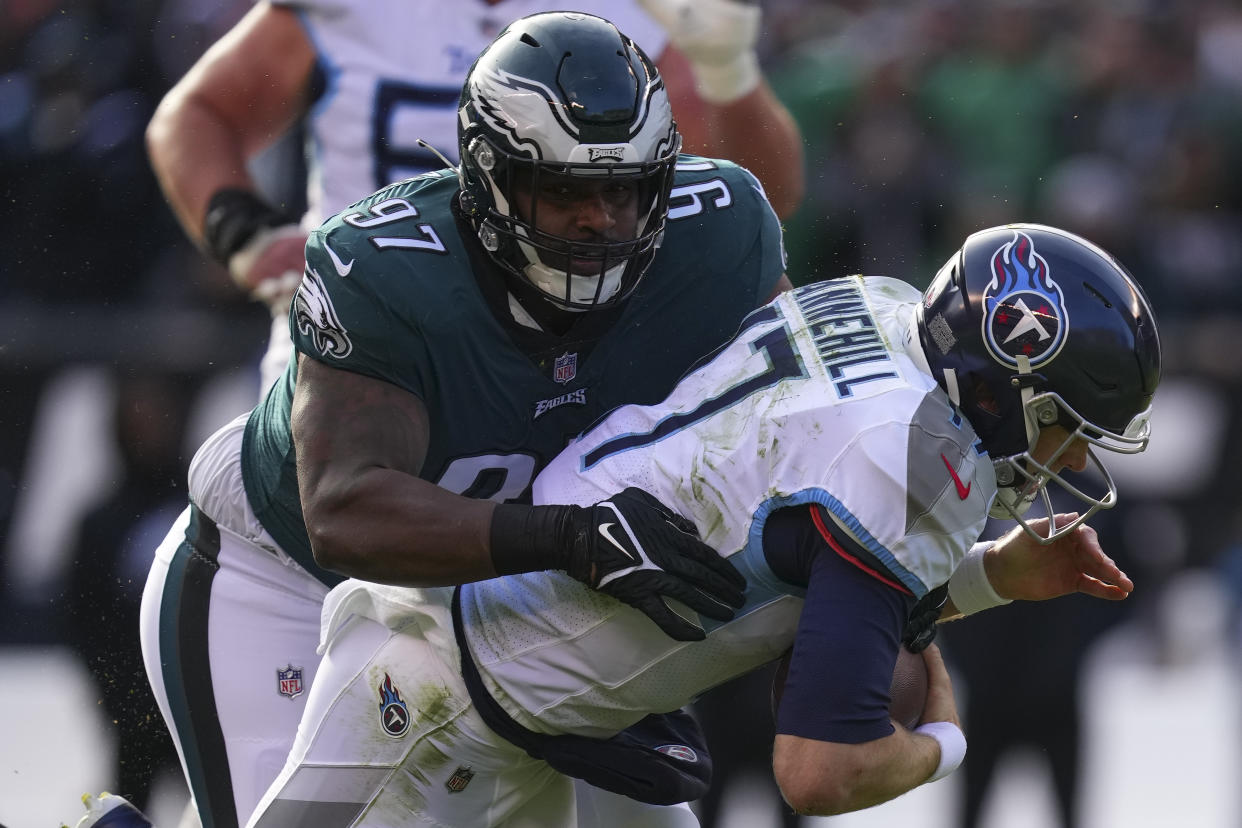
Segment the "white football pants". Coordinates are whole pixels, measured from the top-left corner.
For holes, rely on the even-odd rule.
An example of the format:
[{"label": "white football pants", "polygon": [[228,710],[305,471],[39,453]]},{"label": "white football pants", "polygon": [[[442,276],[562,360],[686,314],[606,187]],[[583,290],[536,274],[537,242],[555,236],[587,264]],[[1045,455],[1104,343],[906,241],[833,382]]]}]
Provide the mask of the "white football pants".
[{"label": "white football pants", "polygon": [[[254,516],[242,486],[240,455],[245,416],[218,430],[198,451],[189,470],[190,507],[183,512],[157,550],[142,600],[141,637],[148,678],[175,743],[202,822],[221,828],[245,826],[277,776],[281,778],[266,798],[262,826],[403,826],[412,824],[409,809],[389,823],[373,808],[362,822],[332,822],[321,807],[307,813],[280,802],[309,789],[318,800],[339,795],[346,804],[361,780],[391,779],[389,801],[401,802],[421,785],[431,793],[422,814],[438,813],[443,825],[578,826],[585,828],[697,828],[699,822],[688,806],[653,807],[567,778],[496,736],[477,718],[459,678],[451,625],[436,629],[448,637],[435,649],[365,618],[346,626],[328,651],[331,676],[312,692],[312,680],[324,670],[318,652],[322,608],[328,589],[283,552]],[[444,689],[443,725],[428,717],[417,725],[426,736],[397,771],[376,761],[391,754],[391,735],[374,736],[381,696],[364,674],[373,657],[391,640],[391,650],[412,649],[411,660],[391,677],[408,705],[414,690],[440,681]],[[457,754],[436,755],[439,744],[480,763],[453,781],[462,791],[450,797],[446,783],[459,767],[444,768]],[[344,764],[328,772],[310,767],[327,750]],[[424,623],[449,623],[446,602],[444,619],[430,618]],[[497,772],[489,783],[482,774],[488,766]]]}]

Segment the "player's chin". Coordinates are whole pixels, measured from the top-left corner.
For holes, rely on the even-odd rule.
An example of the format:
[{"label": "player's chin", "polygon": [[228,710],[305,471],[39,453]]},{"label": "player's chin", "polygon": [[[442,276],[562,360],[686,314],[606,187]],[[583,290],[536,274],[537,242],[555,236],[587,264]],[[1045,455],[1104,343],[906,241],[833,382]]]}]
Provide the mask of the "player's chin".
[{"label": "player's chin", "polygon": [[592,277],[599,276],[602,271],[602,261],[599,257],[572,256],[562,253],[556,253],[546,250],[541,252],[539,257],[542,264],[553,271],[576,277]]},{"label": "player's chin", "polygon": [[637,244],[630,240],[613,239],[609,238],[595,243],[597,247],[603,244],[609,245],[608,253],[593,251],[589,254],[581,248],[567,252],[549,255],[545,253],[542,257],[547,265],[579,277],[599,277],[623,262],[636,251]]},{"label": "player's chin", "polygon": [[568,262],[568,270],[572,275],[582,277],[597,277],[601,275],[604,269],[602,260],[594,258],[587,258],[575,257]]}]

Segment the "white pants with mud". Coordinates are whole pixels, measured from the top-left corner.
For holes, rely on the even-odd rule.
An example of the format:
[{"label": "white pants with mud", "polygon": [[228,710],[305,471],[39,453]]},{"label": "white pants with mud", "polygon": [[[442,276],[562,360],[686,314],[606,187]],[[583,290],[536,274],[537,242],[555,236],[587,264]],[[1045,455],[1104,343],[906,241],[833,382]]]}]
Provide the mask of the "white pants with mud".
[{"label": "white pants with mud", "polygon": [[[320,669],[321,612],[328,589],[283,552],[252,513],[243,488],[239,460],[245,418],[239,418],[215,433],[196,454],[189,473],[192,506],[183,512],[157,550],[143,597],[141,636],[148,677],[175,743],[201,822],[220,828],[239,828],[250,820],[269,786],[281,775],[269,802],[297,802],[303,774],[332,743],[346,751],[367,743],[381,708],[378,690],[355,675],[379,646],[365,642],[359,655],[338,644],[330,649],[331,680],[315,697],[326,702],[308,706],[312,685]],[[575,825],[602,828],[691,828],[698,824],[688,807],[662,808],[636,802],[561,776],[493,735],[470,709],[453,720],[457,726],[478,728],[482,742],[496,741],[514,755],[494,781],[461,773],[452,783],[462,791],[451,796],[442,779],[436,783],[462,821],[441,820],[441,825],[484,826],[489,814],[505,815],[496,825]],[[387,822],[378,804],[352,822],[335,819],[332,803],[367,802],[366,784],[354,785],[359,780],[418,778],[440,767],[420,768],[425,755],[413,751],[407,761],[386,767],[362,749],[335,755],[353,758],[315,782],[305,812],[280,803],[266,810],[264,825],[375,826],[420,824],[410,809]],[[456,699],[468,699],[452,660],[420,654],[432,674],[451,681]],[[361,620],[343,630],[341,635],[387,637],[394,635],[384,624]],[[412,688],[424,683],[409,663],[392,678],[398,688]],[[495,804],[462,806],[477,797],[496,800]],[[385,735],[379,742],[390,747],[401,740]],[[429,719],[409,726],[436,730]]]},{"label": "white pants with mud", "polygon": [[[590,825],[618,828],[692,828],[699,824],[688,806],[652,806],[592,787],[558,772],[492,732],[476,712],[460,674],[460,657],[453,636],[450,612],[451,589],[425,590],[424,613],[408,616],[396,629],[370,616],[385,614],[373,605],[357,613],[342,605],[325,608],[326,650],[290,760],[259,808],[249,828],[286,828],[309,824],[325,828],[393,828],[422,825],[444,828],[537,828]],[[366,602],[374,597],[360,592],[354,595]]]}]

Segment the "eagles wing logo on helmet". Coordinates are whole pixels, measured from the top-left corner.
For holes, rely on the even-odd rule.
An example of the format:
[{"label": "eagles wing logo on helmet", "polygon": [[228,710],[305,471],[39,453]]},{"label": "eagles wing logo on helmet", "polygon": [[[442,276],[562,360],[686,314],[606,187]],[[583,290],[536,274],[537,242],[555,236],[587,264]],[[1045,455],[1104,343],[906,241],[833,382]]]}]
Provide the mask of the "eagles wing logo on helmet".
[{"label": "eagles wing logo on helmet", "polygon": [[1062,291],[1050,275],[1047,261],[1035,251],[1031,238],[1023,232],[1014,231],[1014,238],[996,250],[991,259],[992,280],[985,290],[984,303],[983,335],[988,351],[1002,365],[1017,366],[1019,356],[1027,356],[1033,369],[1053,359],[1064,344],[1069,326],[1069,320]]},{"label": "eagles wing logo on helmet", "polygon": [[[514,147],[522,150],[534,160],[572,161],[581,160],[592,162],[604,159],[621,163],[633,163],[646,160],[639,155],[654,143],[655,156],[662,156],[674,143],[672,119],[649,118],[653,106],[662,111],[667,109],[667,94],[661,82],[647,84],[636,102],[638,106],[628,127],[630,141],[636,143],[585,147],[588,156],[579,159],[577,150],[581,137],[581,127],[565,116],[571,107],[561,94],[535,79],[515,75],[502,70],[478,70],[471,77],[469,92],[475,110],[490,129],[508,137]],[[560,129],[549,129],[548,114]],[[664,135],[659,134],[663,121],[669,122]]]},{"label": "eagles wing logo on helmet", "polygon": [[564,118],[559,107],[551,103],[560,101],[560,97],[544,84],[532,79],[520,77],[502,70],[477,72],[472,78],[470,93],[476,110],[492,130],[509,136],[514,146],[526,150],[531,158],[544,160],[539,141],[517,133],[521,125],[533,126],[545,124],[549,112],[562,130],[562,135],[544,134],[536,136],[546,141],[562,138],[562,145],[552,157],[559,159],[568,159],[569,150],[577,144],[578,127]]},{"label": "eagles wing logo on helmet", "polygon": [[294,311],[297,328],[302,334],[312,337],[316,348],[325,356],[343,359],[352,352],[352,343],[339,318],[318,273],[312,269],[308,269],[294,299]]}]

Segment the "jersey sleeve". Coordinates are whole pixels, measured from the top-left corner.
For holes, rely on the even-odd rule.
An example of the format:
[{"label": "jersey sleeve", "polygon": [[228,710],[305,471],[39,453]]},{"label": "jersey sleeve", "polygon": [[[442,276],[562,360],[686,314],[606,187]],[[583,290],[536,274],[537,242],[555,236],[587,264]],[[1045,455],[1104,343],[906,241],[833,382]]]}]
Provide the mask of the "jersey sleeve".
[{"label": "jersey sleeve", "polygon": [[764,552],[775,570],[806,568],[806,595],[795,638],[791,663],[777,715],[777,732],[822,741],[856,744],[886,737],[894,731],[889,717],[891,679],[901,638],[913,600],[907,592],[853,560],[813,522],[813,509],[785,509],[773,514],[764,533]]},{"label": "jersey sleeve", "polygon": [[747,213],[753,216],[756,227],[752,248],[753,264],[759,274],[757,302],[766,302],[776,288],[777,283],[787,268],[787,255],[783,240],[783,231],[778,217],[772,207],[758,179],[746,168],[736,167],[742,185],[733,187],[740,201],[749,205]]},{"label": "jersey sleeve", "polygon": [[333,219],[310,235],[306,248],[306,271],[290,311],[291,333],[295,350],[331,367],[351,371],[390,383],[422,398],[428,391],[430,355],[416,318],[396,312],[385,291],[390,278],[373,251],[367,250],[365,237]]},{"label": "jersey sleeve", "polygon": [[707,267],[717,285],[737,284],[754,291],[752,307],[767,302],[787,266],[781,224],[758,181],[750,172],[727,160],[681,155],[678,164],[678,175],[670,195],[668,217],[670,239],[656,261],[679,268]]},{"label": "jersey sleeve", "polygon": [[960,415],[932,395],[925,395],[908,420],[894,419],[863,430],[829,474],[823,506],[866,554],[919,598],[946,581],[983,530],[987,512],[988,485],[970,485],[987,460],[973,447],[973,432],[960,428]]}]

